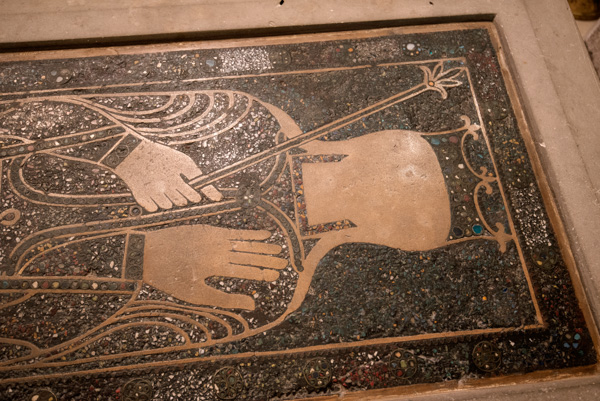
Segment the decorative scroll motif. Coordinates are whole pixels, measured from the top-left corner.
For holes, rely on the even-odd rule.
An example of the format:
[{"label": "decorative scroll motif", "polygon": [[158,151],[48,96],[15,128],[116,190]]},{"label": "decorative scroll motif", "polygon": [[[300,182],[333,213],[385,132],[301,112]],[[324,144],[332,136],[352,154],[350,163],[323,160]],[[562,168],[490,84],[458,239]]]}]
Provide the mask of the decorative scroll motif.
[{"label": "decorative scroll motif", "polygon": [[465,123],[465,127],[467,131],[463,136],[461,140],[461,149],[465,164],[472,174],[481,180],[476,186],[473,195],[476,207],[484,227],[489,231],[499,244],[501,252],[506,251],[506,243],[513,239],[513,235],[505,232],[507,228],[501,223],[496,223],[496,229],[492,228],[487,222],[483,215],[480,203],[479,196],[480,189],[484,189],[487,195],[491,195],[494,191],[490,183],[498,183],[498,177],[484,166],[480,166],[479,172],[476,172],[465,153],[465,139],[470,136],[475,140],[479,140],[479,135],[477,132],[482,128],[475,124],[471,124],[471,120],[466,116],[460,116]]},{"label": "decorative scroll motif", "polygon": [[[466,143],[469,138],[476,142],[484,139],[479,133],[482,129],[479,125],[473,124],[468,116],[464,115],[460,117],[463,122],[463,126],[457,129],[436,133],[428,133],[427,136],[433,147],[439,147],[441,143],[440,138],[448,143],[448,147],[459,154],[459,160],[454,162],[463,173],[468,182],[458,181],[464,189],[473,187],[466,192],[462,192],[453,196],[466,196],[469,201],[461,200],[460,204],[472,204],[474,209],[474,215],[469,224],[470,234],[466,235],[467,228],[453,227],[450,233],[450,242],[460,242],[475,238],[490,239],[498,242],[501,252],[505,252],[507,243],[515,239],[513,233],[507,232],[508,228],[502,222],[497,222],[494,229],[488,221],[481,203],[481,197],[497,194],[500,187],[497,176],[485,166],[480,166],[479,171],[473,166],[466,148]],[[470,184],[473,178],[477,181],[475,185]],[[498,190],[494,190],[493,184],[498,185]],[[486,150],[487,144],[483,143],[482,147]],[[445,153],[439,157],[444,158]],[[461,210],[463,214],[468,213]]]}]

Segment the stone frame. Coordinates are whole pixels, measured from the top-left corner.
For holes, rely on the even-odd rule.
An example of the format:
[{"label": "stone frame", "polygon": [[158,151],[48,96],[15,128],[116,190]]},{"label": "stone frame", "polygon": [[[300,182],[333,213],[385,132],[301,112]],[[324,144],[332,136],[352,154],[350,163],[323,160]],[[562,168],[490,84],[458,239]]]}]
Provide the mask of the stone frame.
[{"label": "stone frame", "polygon": [[[509,57],[506,61],[513,74],[524,109],[532,130],[533,140],[529,145],[531,155],[533,149],[538,153],[563,220],[577,267],[571,274],[580,275],[595,321],[600,317],[600,290],[597,284],[600,273],[600,250],[596,245],[600,212],[589,206],[597,203],[599,168],[593,156],[600,145],[594,133],[599,117],[594,112],[600,103],[598,81],[568,12],[567,4],[556,0],[551,8],[545,1],[507,1],[499,5],[480,4],[476,1],[465,1],[459,6],[453,2],[437,1],[418,4],[408,1],[374,1],[368,9],[361,7],[361,1],[329,2],[298,1],[293,3],[289,1],[278,7],[262,5],[264,12],[251,21],[240,17],[256,4],[232,3],[227,6],[204,4],[191,6],[152,4],[146,10],[138,9],[139,15],[116,17],[121,21],[144,21],[148,25],[116,24],[117,28],[97,25],[90,31],[72,25],[66,34],[51,30],[43,32],[32,30],[28,36],[10,27],[21,22],[9,3],[3,22],[3,47],[18,45],[21,41],[44,43],[50,36],[54,44],[70,40],[81,43],[91,38],[113,36],[112,42],[143,38],[213,37],[243,33],[246,29],[262,30],[269,33],[323,29],[338,30],[354,26],[383,26],[471,20],[492,20],[500,32],[500,38]],[[178,23],[152,25],[152,11],[158,9],[178,15]],[[76,19],[84,20],[108,15],[106,10],[73,10]],[[46,18],[63,19],[57,11],[37,16],[38,26],[43,26]],[[569,382],[558,382],[554,384],[535,384],[536,387],[569,388]],[[224,20],[216,17],[221,13],[232,15],[224,25],[216,26]],[[189,16],[200,11],[202,25]],[[115,2],[108,5],[112,12],[122,7]],[[597,383],[597,378],[593,375],[585,379],[587,383]],[[574,42],[575,46],[558,46]],[[552,378],[550,372],[545,378]],[[12,58],[6,54],[2,58]]]}]

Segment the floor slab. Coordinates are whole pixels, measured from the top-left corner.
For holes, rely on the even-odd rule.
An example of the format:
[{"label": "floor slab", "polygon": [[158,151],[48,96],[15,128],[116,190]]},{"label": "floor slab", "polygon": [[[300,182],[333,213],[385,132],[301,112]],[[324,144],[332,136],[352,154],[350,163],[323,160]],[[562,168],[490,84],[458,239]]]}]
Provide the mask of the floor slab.
[{"label": "floor slab", "polygon": [[6,397],[56,396],[60,399],[89,391],[100,396],[143,394],[160,399],[285,399],[343,395],[362,397],[367,390],[386,395],[451,387],[466,380],[485,386],[512,380],[514,375],[559,369],[567,374],[591,372],[595,367],[594,328],[584,321],[589,314],[551,192],[543,173],[498,33],[493,23],[449,24],[300,36],[123,48],[14,55],[3,64],[0,105],[2,186],[2,326],[6,356],[0,367]]}]

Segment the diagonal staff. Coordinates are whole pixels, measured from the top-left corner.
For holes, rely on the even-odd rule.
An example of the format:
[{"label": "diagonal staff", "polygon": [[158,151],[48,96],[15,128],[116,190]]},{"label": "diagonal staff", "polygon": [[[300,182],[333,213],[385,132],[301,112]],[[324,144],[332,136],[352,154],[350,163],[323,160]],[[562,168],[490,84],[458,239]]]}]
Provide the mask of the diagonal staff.
[{"label": "diagonal staff", "polygon": [[188,183],[195,188],[203,188],[229,175],[240,171],[280,154],[303,145],[349,125],[366,117],[372,115],[396,104],[401,103],[428,91],[437,91],[445,100],[448,96],[446,88],[455,87],[463,83],[456,78],[467,68],[458,67],[443,71],[443,63],[439,62],[432,70],[424,66],[419,67],[424,73],[424,78],[421,83],[407,90],[392,96],[356,112],[311,131],[306,132],[294,138],[281,143],[264,151],[251,156],[223,168],[201,176],[192,180]]}]

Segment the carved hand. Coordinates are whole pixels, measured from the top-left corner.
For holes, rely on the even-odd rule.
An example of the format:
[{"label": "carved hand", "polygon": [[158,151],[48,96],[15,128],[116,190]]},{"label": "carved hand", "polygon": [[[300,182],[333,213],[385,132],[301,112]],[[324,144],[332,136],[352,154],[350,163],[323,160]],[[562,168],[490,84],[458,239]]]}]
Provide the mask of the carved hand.
[{"label": "carved hand", "polygon": [[[183,177],[190,180],[203,174],[190,157],[172,148],[145,139],[114,169],[120,178],[125,181],[137,202],[145,209],[151,213],[159,209],[171,209],[173,205],[184,206],[189,202],[196,203],[201,200],[201,195],[184,181]],[[209,186],[202,188],[202,192],[210,199],[216,201],[220,200],[223,196],[210,184]]]},{"label": "carved hand", "polygon": [[279,276],[279,271],[288,265],[288,260],[276,256],[282,251],[279,245],[260,242],[269,238],[272,234],[268,231],[240,230],[227,229],[205,225],[186,225],[147,232],[144,253],[144,281],[158,289],[170,294],[179,299],[193,304],[214,306],[224,308],[253,310],[255,306],[254,301],[250,296],[223,292],[206,284],[206,278],[219,276],[259,281],[276,281]]}]

